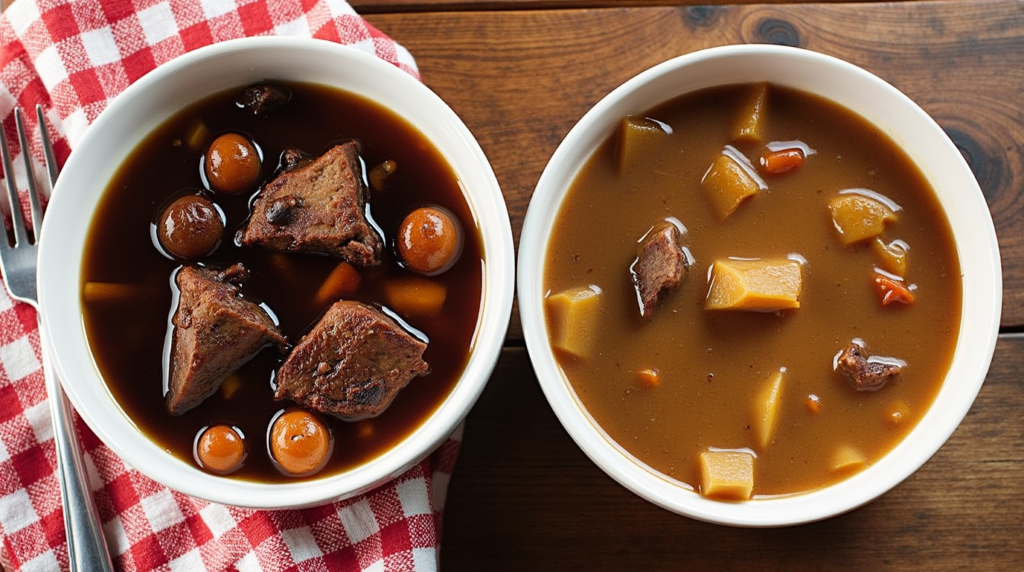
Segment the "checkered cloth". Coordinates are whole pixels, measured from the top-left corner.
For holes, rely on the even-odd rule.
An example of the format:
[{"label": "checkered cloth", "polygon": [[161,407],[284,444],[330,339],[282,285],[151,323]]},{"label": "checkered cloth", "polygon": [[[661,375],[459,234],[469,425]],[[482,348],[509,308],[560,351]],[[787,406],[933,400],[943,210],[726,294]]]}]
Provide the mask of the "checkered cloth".
[{"label": "checkered cloth", "polygon": [[[445,491],[459,448],[459,432],[431,456],[390,483],[357,498],[312,509],[288,511],[254,511],[213,504],[172,492],[125,465],[78,420],[77,425],[96,502],[117,570],[245,571],[358,570],[391,571],[435,571]],[[0,17],[0,116],[9,141],[15,133],[12,109],[17,106],[30,110],[39,102],[45,108],[59,161],[63,162],[89,125],[115,95],[156,66],[194,48],[232,38],[259,35],[307,36],[348,44],[375,55],[418,77],[415,61],[407,51],[359,17],[344,0],[170,0],[17,0]],[[35,311],[30,307],[13,301],[0,289],[0,563],[9,571],[52,571],[69,567],[49,410],[45,395]],[[42,158],[38,138],[29,151]],[[28,114],[31,131],[35,131],[34,114]]]}]

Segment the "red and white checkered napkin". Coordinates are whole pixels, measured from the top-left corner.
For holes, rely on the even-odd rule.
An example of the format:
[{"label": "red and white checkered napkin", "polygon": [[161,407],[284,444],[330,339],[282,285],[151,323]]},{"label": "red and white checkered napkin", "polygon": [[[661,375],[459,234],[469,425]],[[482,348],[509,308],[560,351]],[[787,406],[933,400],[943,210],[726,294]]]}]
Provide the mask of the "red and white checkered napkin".
[{"label": "red and white checkered napkin", "polygon": [[[125,465],[78,420],[78,426],[95,497],[116,569],[125,570],[237,571],[362,570],[385,571],[436,570],[444,494],[459,448],[459,435],[453,436],[434,454],[398,478],[361,497],[312,509],[287,511],[245,510],[208,503],[168,490]],[[342,0],[17,0],[0,17],[0,116],[9,141],[15,132],[12,108],[33,109],[38,102],[46,110],[60,163],[66,158],[87,127],[115,95],[156,66],[194,48],[232,38],[259,35],[307,36],[349,44],[375,55],[418,77],[415,61],[405,49],[364,21]],[[0,288],[0,536],[0,563],[8,570],[49,571],[68,568],[67,546],[55,467],[55,455],[42,371],[35,311],[27,305],[15,302]],[[30,151],[41,159],[38,138]],[[28,120],[34,133],[34,113]]]}]

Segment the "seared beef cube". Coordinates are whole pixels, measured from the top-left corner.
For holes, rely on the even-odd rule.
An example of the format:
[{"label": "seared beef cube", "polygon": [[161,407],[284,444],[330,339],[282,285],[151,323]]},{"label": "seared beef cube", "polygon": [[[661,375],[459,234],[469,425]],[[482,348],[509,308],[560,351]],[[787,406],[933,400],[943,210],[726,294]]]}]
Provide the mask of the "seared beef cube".
[{"label": "seared beef cube", "polygon": [[307,408],[353,420],[379,415],[391,404],[398,392],[414,378],[428,373],[429,365],[421,358],[427,345],[410,334],[380,310],[360,302],[343,300],[333,304],[323,317],[293,350],[276,375],[276,399],[290,399]]},{"label": "seared beef cube", "polygon": [[243,245],[260,245],[272,250],[289,252],[302,251],[338,256],[357,266],[370,267],[380,264],[383,241],[366,219],[365,214],[368,192],[362,180],[358,144],[351,141],[334,147],[318,158],[281,173],[264,187],[254,203],[251,216],[240,238]]},{"label": "seared beef cube", "polygon": [[679,244],[679,229],[675,226],[667,222],[661,227],[654,228],[642,240],[638,248],[638,255],[632,269],[633,278],[642,315],[646,317],[650,317],[661,294],[678,286],[686,276],[688,261],[686,254]]},{"label": "seared beef cube", "polygon": [[862,353],[862,347],[856,342],[849,344],[837,358],[836,363],[838,368],[853,384],[857,391],[876,391],[885,386],[887,382],[900,373],[906,362],[895,358],[879,356],[865,357]]},{"label": "seared beef cube", "polygon": [[291,91],[282,86],[270,84],[258,84],[247,87],[236,101],[237,105],[257,116],[264,116],[286,104],[291,98]]},{"label": "seared beef cube", "polygon": [[238,288],[247,278],[247,271],[240,263],[222,271],[192,266],[183,267],[177,274],[176,281],[180,294],[178,304],[172,319],[173,335],[168,386],[165,397],[168,411],[172,414],[180,414],[194,407],[215,392],[223,380],[252,358],[265,346],[273,344],[282,352],[287,347],[287,341],[267,313],[256,304],[240,297]]}]

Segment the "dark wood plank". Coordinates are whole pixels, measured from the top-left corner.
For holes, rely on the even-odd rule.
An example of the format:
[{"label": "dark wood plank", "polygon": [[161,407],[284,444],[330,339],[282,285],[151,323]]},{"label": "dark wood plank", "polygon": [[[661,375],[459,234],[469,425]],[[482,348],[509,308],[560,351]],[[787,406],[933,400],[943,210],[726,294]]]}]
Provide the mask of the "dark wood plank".
[{"label": "dark wood plank", "polygon": [[[1016,0],[953,1],[882,4],[830,4],[636,8],[590,10],[371,15],[367,19],[410,49],[417,59],[425,82],[447,101],[466,122],[490,158],[506,196],[517,241],[531,193],[549,156],[577,119],[611,89],[646,68],[677,55],[716,45],[761,42],[791,44],[841,57],[880,75],[913,98],[953,136],[976,172],[994,214],[1003,258],[1005,287],[1003,326],[1024,327],[1024,218],[1020,217],[1024,186],[1024,12]],[[522,340],[518,320],[513,319],[510,341]]]},{"label": "dark wood plank", "polygon": [[[729,1],[697,0],[483,0],[349,0],[351,5],[363,14],[380,13],[412,12],[465,11],[526,10],[576,9],[666,6],[734,4],[792,4],[799,3],[803,0],[733,0]],[[875,0],[819,0],[823,2],[870,2]],[[919,0],[892,0],[896,2],[906,2]]]},{"label": "dark wood plank", "polygon": [[1024,570],[1024,429],[1019,413],[1024,410],[1024,386],[1019,375],[1024,365],[1024,335],[1006,335],[999,340],[993,368],[973,408],[951,439],[924,467],[886,495],[855,511],[819,523],[779,529],[741,529],[700,523],[653,506],[612,481],[582,454],[555,418],[539,389],[524,349],[506,349],[488,388],[468,419],[461,454],[448,491],[441,555],[443,571],[589,570]]}]

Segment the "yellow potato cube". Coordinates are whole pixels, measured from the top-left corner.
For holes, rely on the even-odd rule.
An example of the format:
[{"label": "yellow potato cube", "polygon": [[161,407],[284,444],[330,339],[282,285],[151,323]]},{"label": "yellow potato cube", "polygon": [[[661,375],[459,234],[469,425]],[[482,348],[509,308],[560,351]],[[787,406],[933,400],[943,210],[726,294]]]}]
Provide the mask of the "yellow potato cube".
[{"label": "yellow potato cube", "polygon": [[802,284],[801,264],[796,261],[784,258],[766,259],[743,260],[737,259],[719,259],[714,262],[711,270],[709,290],[704,305],[705,310],[775,311],[800,308],[799,296]]},{"label": "yellow potato cube", "polygon": [[763,139],[763,129],[767,98],[768,87],[766,83],[755,85],[739,116],[733,132],[733,140],[739,142],[761,143]]},{"label": "yellow potato cube", "polygon": [[765,381],[754,402],[754,420],[752,425],[757,442],[762,448],[767,447],[771,441],[778,417],[781,400],[781,392],[783,379],[786,369],[782,367],[779,371],[775,372]]},{"label": "yellow potato cube", "polygon": [[621,121],[618,136],[618,145],[617,150],[620,172],[623,172],[635,164],[654,147],[672,132],[671,127],[663,123],[646,117],[636,116],[627,116]]},{"label": "yellow potato cube", "polygon": [[742,159],[738,156],[734,157],[732,153],[724,153],[716,158],[702,179],[701,184],[716,213],[721,220],[727,219],[738,207],[745,200],[757,193],[762,186],[753,171],[744,167],[741,163]]},{"label": "yellow potato cube", "polygon": [[866,457],[859,451],[850,445],[845,444],[839,446],[833,453],[830,469],[833,472],[855,472],[864,469],[867,465]]},{"label": "yellow potato cube", "polygon": [[879,261],[880,266],[884,270],[901,277],[905,277],[907,271],[909,246],[899,239],[887,244],[880,237],[876,237],[872,243],[872,249]]},{"label": "yellow potato cube", "polygon": [[843,193],[833,198],[829,203],[833,223],[844,245],[851,245],[881,235],[887,223],[897,222],[897,216],[894,209],[880,200],[865,195],[854,193]]},{"label": "yellow potato cube", "polygon": [[712,449],[701,453],[700,458],[702,477],[700,494],[705,497],[729,500],[746,500],[750,498],[753,486],[753,480],[754,457],[751,453],[744,451]]},{"label": "yellow potato cube", "polygon": [[596,334],[596,319],[600,306],[601,290],[593,285],[566,290],[548,297],[546,301],[551,342],[553,346],[577,357],[586,357]]}]

